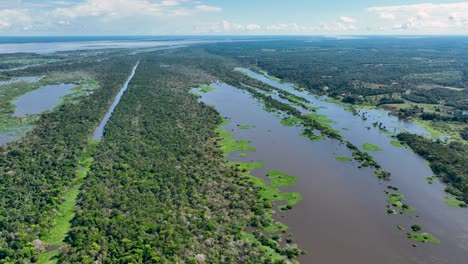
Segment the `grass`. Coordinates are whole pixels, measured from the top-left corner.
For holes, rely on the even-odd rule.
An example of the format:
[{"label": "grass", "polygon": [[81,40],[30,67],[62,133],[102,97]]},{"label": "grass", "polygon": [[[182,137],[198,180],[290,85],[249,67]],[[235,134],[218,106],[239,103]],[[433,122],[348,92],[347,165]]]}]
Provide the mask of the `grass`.
[{"label": "grass", "polygon": [[291,176],[287,174],[277,170],[272,170],[267,173],[267,175],[270,179],[270,185],[273,187],[284,187],[293,186],[295,185],[297,181],[297,177],[295,176]]},{"label": "grass", "polygon": [[391,145],[397,147],[401,147],[399,148],[404,147],[399,141],[391,141]]},{"label": "grass", "polygon": [[425,177],[425,179],[429,184],[433,184],[434,182],[437,178],[437,176],[436,175],[429,177]]},{"label": "grass", "polygon": [[[62,204],[59,206],[56,218],[49,232],[40,239],[49,245],[57,246],[61,246],[67,234],[71,227],[71,221],[75,215],[75,205],[84,179],[87,175],[94,160],[92,156],[93,156],[99,143],[99,140],[90,140],[79,161],[78,169],[76,171],[76,178],[72,181],[72,186],[64,195]],[[54,250],[40,255],[39,261],[36,263],[57,263],[52,258],[58,255],[58,250]]]},{"label": "grass", "polygon": [[352,158],[341,156],[337,156],[334,158],[338,161],[347,162],[352,162],[353,160]]},{"label": "grass", "polygon": [[55,250],[54,250],[41,254],[36,262],[36,263],[41,264],[54,264],[58,262],[58,258],[57,258],[60,253],[61,252],[57,249]]},{"label": "grass", "polygon": [[375,145],[368,143],[364,143],[366,144],[362,144],[364,145],[362,146],[364,150],[375,151],[379,151],[383,150],[379,147]]},{"label": "grass", "polygon": [[450,206],[451,207],[459,207],[466,208],[467,206],[467,204],[463,201],[461,201],[453,197],[449,196],[445,196],[444,198],[446,205]]},{"label": "grass", "polygon": [[289,118],[285,118],[280,121],[281,124],[285,126],[291,127],[292,126],[296,126],[300,124],[301,120],[300,118],[295,117],[291,117]]},{"label": "grass", "polygon": [[202,93],[206,93],[211,92],[216,90],[215,88],[209,85],[204,84],[200,86],[200,90]]},{"label": "grass", "polygon": [[428,233],[407,233],[407,237],[412,240],[415,241],[425,243],[440,244],[440,240],[438,239],[434,236]]}]

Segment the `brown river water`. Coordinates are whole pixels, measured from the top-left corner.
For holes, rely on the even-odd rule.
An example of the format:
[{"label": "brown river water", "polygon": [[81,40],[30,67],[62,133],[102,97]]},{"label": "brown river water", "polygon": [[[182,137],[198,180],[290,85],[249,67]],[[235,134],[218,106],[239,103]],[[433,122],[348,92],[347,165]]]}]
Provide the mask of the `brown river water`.
[{"label": "brown river water", "polygon": [[[201,94],[201,101],[213,106],[232,122],[223,128],[235,135],[235,140],[249,140],[256,150],[245,157],[238,157],[239,152],[232,153],[227,159],[235,161],[261,161],[265,163],[265,168],[252,171],[255,176],[265,178],[266,172],[274,168],[298,177],[297,185],[282,190],[299,192],[304,198],[289,211],[275,213],[275,219],[289,226],[288,232],[292,233],[294,240],[307,254],[299,257],[300,263],[466,263],[468,256],[468,209],[448,207],[444,202],[444,187],[441,183],[427,184],[425,177],[434,175],[422,158],[407,149],[391,145],[392,137],[370,125],[377,120],[384,123],[389,131],[397,132],[403,130],[426,135],[424,129],[412,123],[401,121],[382,110],[367,110],[368,121],[347,111],[345,107],[322,100],[312,95],[294,90],[291,85],[277,83],[245,69],[241,69],[251,76],[279,88],[304,97],[312,101],[312,106],[321,107],[317,112],[326,115],[335,122],[330,125],[341,133],[345,139],[360,147],[365,143],[377,144],[383,151],[369,151],[383,168],[393,174],[390,182],[379,181],[371,169],[359,169],[357,162],[342,162],[336,160],[336,156],[351,156],[350,151],[336,140],[328,139],[313,141],[300,135],[302,129],[298,127],[286,127],[280,124],[280,117],[264,110],[262,105],[247,92],[222,83],[214,83],[215,91]],[[386,214],[387,196],[384,192],[389,184],[399,188],[399,192],[405,196],[405,203],[415,207],[415,211],[400,215]],[[421,225],[424,230],[442,240],[440,245],[419,243],[406,238],[407,231],[398,230],[397,224],[408,228],[415,223]],[[239,129],[238,124],[252,126],[247,130]]]}]

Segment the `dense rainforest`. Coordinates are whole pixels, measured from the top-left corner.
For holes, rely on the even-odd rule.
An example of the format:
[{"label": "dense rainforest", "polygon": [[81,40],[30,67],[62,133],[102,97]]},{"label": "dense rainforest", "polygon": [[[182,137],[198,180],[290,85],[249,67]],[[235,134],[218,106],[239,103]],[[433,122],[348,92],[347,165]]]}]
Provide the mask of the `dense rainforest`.
[{"label": "dense rainforest", "polygon": [[[143,58],[136,74],[106,129],[105,136],[99,147],[89,176],[84,185],[76,217],[60,261],[66,263],[175,263],[179,262],[192,263],[283,263],[281,259],[270,259],[260,248],[264,246],[272,246],[278,253],[292,257],[297,254],[295,250],[282,249],[272,240],[257,232],[259,242],[253,243],[245,240],[243,232],[253,219],[262,219],[263,223],[269,222],[267,211],[271,204],[259,201],[254,188],[235,167],[225,164],[224,156],[217,145],[215,129],[221,124],[221,118],[212,108],[198,102],[195,96],[189,93],[190,88],[217,79],[192,63],[196,58],[189,52],[180,57],[169,55],[148,55]],[[214,64],[223,61],[204,54],[198,54]]]},{"label": "dense rainforest", "polygon": [[[0,147],[0,263],[33,263],[46,251],[40,239],[50,232],[58,209],[80,168],[80,157],[86,155],[90,137],[138,60],[140,66],[106,127],[103,139],[96,144],[93,161],[77,200],[75,216],[58,259],[59,263],[283,263],[294,258],[301,252],[295,247],[276,242],[263,228],[272,225],[271,210],[276,204],[259,198],[258,189],[245,175],[246,171],[226,162],[217,130],[223,119],[212,107],[199,102],[189,91],[194,87],[220,81],[243,89],[272,109],[280,110],[302,121],[305,136],[315,140],[315,130],[346,145],[363,167],[375,167],[385,180],[390,177],[368,153],[343,140],[339,133],[289,105],[273,99],[267,94],[275,89],[281,98],[301,106],[302,99],[248,77],[233,69],[240,66],[248,66],[295,83],[316,94],[326,94],[351,104],[396,105],[414,103],[420,106],[399,109],[400,116],[466,124],[467,95],[466,48],[435,41],[431,50],[419,50],[420,45],[410,41],[409,47],[400,47],[390,40],[381,40],[380,51],[373,46],[352,41],[345,47],[335,42],[285,40],[281,42],[226,43],[186,48],[176,51],[150,52],[134,55],[122,50],[95,52],[58,53],[48,56],[24,55],[24,63],[47,63],[39,66],[1,74],[0,78],[49,75],[59,72],[87,72],[99,82],[99,89],[73,104],[63,104],[55,110],[42,115],[24,139]],[[468,203],[468,174],[466,169],[467,127],[458,131],[462,140],[458,142],[441,142],[405,133],[397,137],[430,162],[432,170],[448,184],[447,191]],[[22,66],[22,62],[13,61],[2,64],[0,68]],[[429,111],[426,105],[436,106],[439,110]]]},{"label": "dense rainforest", "polygon": [[88,62],[63,65],[52,65],[33,69],[28,73],[33,75],[50,74],[54,72],[73,71],[87,71],[98,79],[101,87],[91,96],[85,98],[77,104],[64,104],[55,111],[43,115],[35,125],[35,129],[28,133],[23,140],[0,147],[0,198],[0,262],[4,263],[15,262],[22,262],[26,263],[35,260],[38,254],[32,242],[48,231],[56,215],[56,211],[63,198],[63,196],[74,177],[78,159],[85,146],[90,135],[109,106],[113,98],[125,80],[135,62],[135,58],[127,57],[120,57],[112,59],[105,63]]}]

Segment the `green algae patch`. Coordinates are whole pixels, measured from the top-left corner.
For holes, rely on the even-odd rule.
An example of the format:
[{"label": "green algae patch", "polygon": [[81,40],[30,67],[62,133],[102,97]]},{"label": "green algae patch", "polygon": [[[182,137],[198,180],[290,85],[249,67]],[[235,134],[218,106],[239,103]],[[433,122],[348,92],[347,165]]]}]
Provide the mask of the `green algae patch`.
[{"label": "green algae patch", "polygon": [[203,84],[205,85],[201,85],[200,87],[200,91],[203,93],[206,93],[211,92],[216,90],[215,88],[209,85]]},{"label": "green algae patch", "polygon": [[247,157],[248,155],[248,153],[239,153],[238,156],[241,157]]},{"label": "green algae patch", "polygon": [[289,126],[287,127],[296,126],[300,124],[302,120],[300,118],[294,117],[288,117],[290,118],[285,118],[280,121],[280,123],[284,126]]},{"label": "green algae patch", "polygon": [[414,241],[425,243],[440,244],[440,240],[434,236],[428,233],[407,233],[408,240],[409,239],[410,239]]},{"label": "green algae patch", "polygon": [[297,177],[295,176],[291,176],[287,174],[277,170],[272,170],[267,173],[267,175],[270,179],[270,185],[273,187],[286,187],[293,186],[295,185],[297,181]]},{"label": "green algae patch", "polygon": [[353,160],[353,159],[348,157],[342,156],[337,156],[334,158],[338,161],[347,162],[352,162]]},{"label": "green algae patch", "polygon": [[364,145],[362,146],[364,150],[377,151],[381,151],[382,149],[378,146],[368,143],[364,143],[366,144],[362,144]]},{"label": "green algae patch", "polygon": [[404,147],[399,141],[391,141],[391,145],[397,147],[401,147],[399,148]]}]

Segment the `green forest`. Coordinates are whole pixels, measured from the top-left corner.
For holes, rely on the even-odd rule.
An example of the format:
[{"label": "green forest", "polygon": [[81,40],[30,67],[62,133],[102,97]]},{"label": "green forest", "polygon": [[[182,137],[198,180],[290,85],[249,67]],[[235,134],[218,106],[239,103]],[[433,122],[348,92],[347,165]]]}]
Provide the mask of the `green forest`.
[{"label": "green forest", "polygon": [[[236,150],[255,150],[245,140],[239,149],[235,145],[226,147],[226,140],[233,136],[220,128],[227,122],[215,108],[200,101],[191,89],[199,87],[202,93],[214,92],[211,83],[222,82],[247,93],[268,111],[276,114],[285,127],[300,127],[302,136],[315,142],[328,140],[344,147],[348,156],[335,156],[344,165],[356,163],[356,169],[371,169],[380,182],[391,180],[391,175],[374,158],[372,153],[383,149],[369,143],[359,147],[344,138],[341,132],[331,126],[332,121],[316,112],[306,99],[249,77],[234,68],[247,67],[257,72],[265,71],[280,82],[290,82],[312,94],[328,96],[354,113],[357,109],[383,107],[402,119],[423,122],[431,135],[426,137],[403,132],[392,138],[394,147],[407,147],[426,160],[434,173],[445,184],[446,192],[468,204],[468,127],[468,69],[467,47],[434,41],[431,51],[423,51],[412,41],[403,49],[390,40],[376,40],[381,50],[351,41],[344,44],[285,40],[210,44],[172,50],[131,53],[127,50],[81,51],[43,55],[25,54],[1,55],[0,70],[38,63],[33,67],[0,73],[0,80],[26,76],[46,76],[35,84],[13,84],[1,89],[1,124],[9,124],[14,107],[11,101],[18,96],[46,84],[66,82],[82,84],[84,77],[95,86],[92,93],[69,98],[52,111],[27,119],[32,128],[24,137],[0,147],[0,263],[296,263],[305,252],[295,241],[287,226],[277,221],[273,212],[291,210],[301,199],[301,194],[291,191],[281,193],[278,187],[292,187],[298,178],[273,169],[267,173],[270,185],[251,175],[251,170],[264,168],[261,163],[229,162],[226,157]],[[91,136],[139,60],[137,71],[105,128],[102,140],[91,140]],[[387,201],[402,208],[399,213],[416,210],[402,203],[403,194],[385,191]],[[247,133],[251,125],[237,125]],[[398,213],[388,206],[388,214]],[[281,99],[273,99],[273,92]],[[298,109],[308,110],[308,115]]]}]

